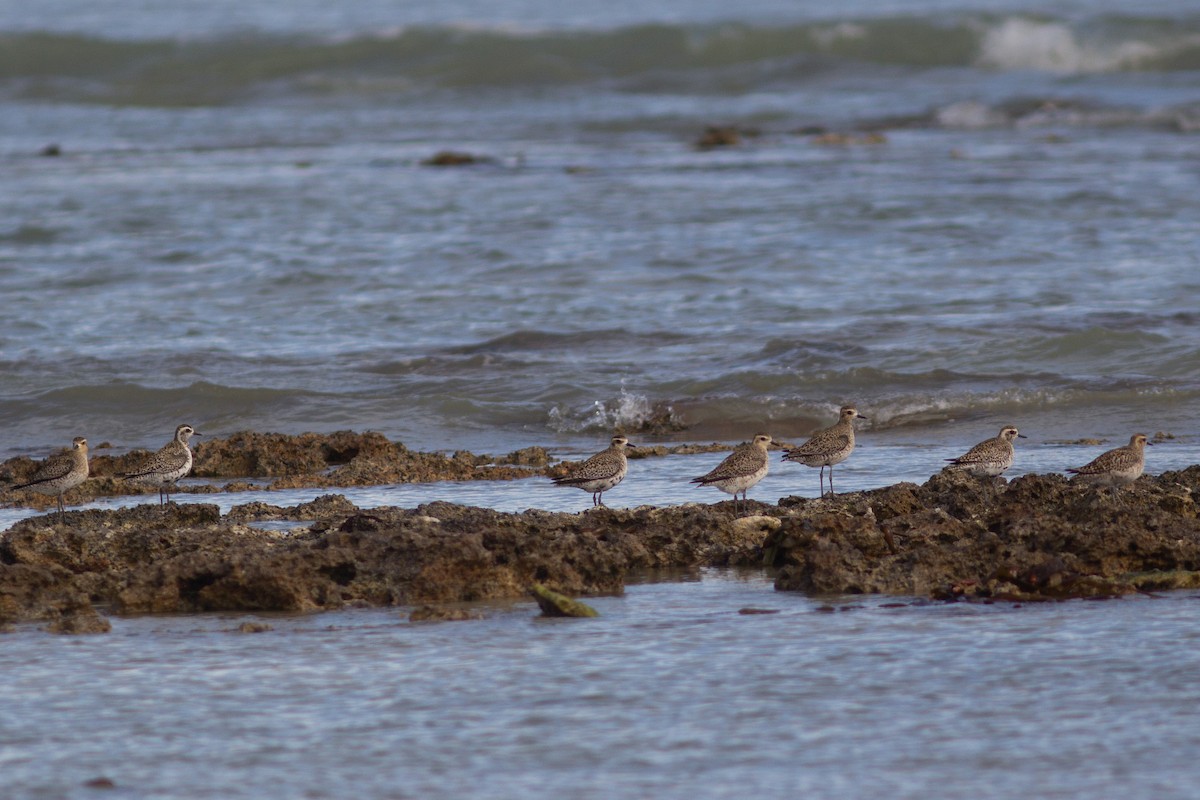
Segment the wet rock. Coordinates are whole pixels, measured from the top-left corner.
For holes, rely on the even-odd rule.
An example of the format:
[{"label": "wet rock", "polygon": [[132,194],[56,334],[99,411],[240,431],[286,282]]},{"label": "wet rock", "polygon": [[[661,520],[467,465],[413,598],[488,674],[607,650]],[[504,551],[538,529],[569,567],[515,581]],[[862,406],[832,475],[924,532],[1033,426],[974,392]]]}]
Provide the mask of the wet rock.
[{"label": "wet rock", "polygon": [[814,144],[825,146],[846,146],[879,145],[887,143],[887,136],[880,132],[852,133],[826,131],[811,137],[810,141]]},{"label": "wet rock", "polygon": [[660,436],[685,430],[690,426],[678,415],[671,404],[662,400],[654,401],[649,414],[637,420],[635,424],[621,426],[618,432],[628,434],[647,436]]},{"label": "wet rock", "polygon": [[[955,471],[935,475],[922,486],[903,485],[790,507],[794,514],[763,545],[778,570],[776,585],[779,589],[835,593],[873,592],[930,596],[943,599],[1053,600],[1074,597],[1098,598],[1125,595],[1140,588],[1127,576],[1133,573],[1191,571],[1200,568],[1200,530],[1190,492],[1200,471],[1143,479],[1116,497],[1075,485],[1058,475],[1024,476],[1009,482],[975,479]],[[894,553],[881,546],[881,534],[891,534],[897,548]]]},{"label": "wet rock", "polygon": [[751,565],[761,560],[762,525],[737,527],[728,513],[699,505],[675,509],[593,509],[579,515],[535,511],[512,514],[439,502],[413,510],[389,508],[357,509],[338,496],[329,496],[289,511],[291,517],[323,516],[300,536],[253,528],[243,522],[268,516],[274,507],[251,503],[220,518],[214,506],[143,506],[110,511],[73,512],[62,525],[47,525],[40,518],[21,522],[0,539],[0,604],[14,620],[55,618],[55,609],[78,597],[108,604],[118,613],[221,611],[306,611],[356,605],[439,604],[524,596],[531,583],[546,583],[573,595],[619,593],[629,572],[710,565]]},{"label": "wet rock", "polygon": [[444,167],[459,166],[466,166],[484,163],[489,163],[491,159],[465,152],[445,150],[447,151],[440,151],[431,157],[420,162],[424,166]]},{"label": "wet rock", "polygon": [[272,631],[273,627],[267,623],[248,621],[240,623],[236,630],[240,633],[260,633]]},{"label": "wet rock", "polygon": [[530,589],[530,594],[534,597],[542,611],[542,616],[553,617],[595,617],[599,616],[598,612],[586,604],[551,590],[540,584],[534,584]]},{"label": "wet rock", "polygon": [[549,453],[545,448],[538,446],[531,446],[511,453],[503,459],[497,459],[497,463],[511,464],[522,466],[544,467],[549,465],[551,461]]},{"label": "wet rock", "polygon": [[116,789],[116,783],[109,778],[101,776],[84,781],[83,787],[94,789]]},{"label": "wet rock", "polygon": [[[514,462],[462,451],[450,455],[416,452],[375,432],[340,431],[327,434],[307,433],[296,435],[244,432],[196,443],[193,476],[201,478],[271,478],[268,489],[354,486],[456,480],[514,480],[542,474],[549,459],[543,448],[528,448],[513,454]],[[136,494],[156,495],[157,488],[117,478],[150,454],[145,450],[136,450],[120,456],[96,455],[90,461],[91,477],[80,486],[68,491],[63,499],[69,505],[80,504],[99,497]],[[15,457],[0,464],[0,482],[20,483],[34,472],[41,463],[25,457]],[[222,486],[195,484],[178,486],[172,493],[199,494],[263,489],[263,485],[236,479]],[[9,498],[31,508],[45,509],[55,506],[55,497],[29,492],[15,492]]]},{"label": "wet rock", "polygon": [[[785,498],[778,506],[750,500],[750,515],[738,519],[730,502],[630,509],[594,508],[574,515],[532,510],[517,514],[436,502],[414,509],[358,508],[339,495],[327,495],[291,509],[258,502],[237,507],[222,518],[216,506],[199,504],[146,505],[112,511],[90,510],[24,520],[0,536],[0,626],[35,621],[81,631],[89,626],[89,605],[105,603],[117,613],[217,611],[305,611],[355,606],[446,604],[524,596],[534,582],[573,596],[620,593],[630,573],[716,566],[765,566],[775,570],[776,588],[817,593],[880,593],[948,599],[1036,601],[1074,597],[1101,598],[1189,583],[1200,570],[1200,523],[1193,498],[1200,487],[1200,467],[1143,478],[1120,493],[1100,493],[1055,475],[981,481],[957,470],[936,475],[922,485],[904,484],[829,498]],[[284,532],[254,528],[246,523],[282,519],[309,520],[307,529]]]},{"label": "wet rock", "polygon": [[483,614],[477,610],[458,607],[448,607],[424,605],[413,610],[408,617],[410,622],[462,621],[483,619]]},{"label": "wet rock", "polygon": [[45,630],[50,633],[74,635],[106,633],[111,630],[111,623],[99,614],[91,604],[82,598],[78,601],[59,609],[58,615],[47,624]]},{"label": "wet rock", "polygon": [[702,150],[708,150],[739,145],[742,140],[742,134],[735,126],[708,126],[700,137],[695,141],[695,148]]},{"label": "wet rock", "polygon": [[1135,573],[1124,576],[1125,580],[1132,586],[1141,591],[1162,591],[1182,589],[1193,589],[1200,588],[1200,571],[1194,570],[1160,570],[1147,572]]},{"label": "wet rock", "polygon": [[732,522],[732,527],[741,534],[750,536],[759,535],[764,536],[768,533],[778,529],[782,523],[778,517],[764,514],[758,514],[736,519]]}]

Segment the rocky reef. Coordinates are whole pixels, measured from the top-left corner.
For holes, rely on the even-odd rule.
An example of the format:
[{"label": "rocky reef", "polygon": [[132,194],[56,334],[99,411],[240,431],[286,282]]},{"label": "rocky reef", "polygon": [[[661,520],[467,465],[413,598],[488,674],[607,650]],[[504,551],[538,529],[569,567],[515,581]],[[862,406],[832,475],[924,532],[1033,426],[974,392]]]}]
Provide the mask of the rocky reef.
[{"label": "rocky reef", "polygon": [[819,502],[790,497],[781,501],[781,523],[764,544],[766,563],[777,570],[776,589],[817,593],[879,593],[952,599],[1031,601],[1086,597],[1113,597],[1134,592],[1200,586],[1200,529],[1194,497],[1200,478],[1200,466],[1143,479],[1120,493],[1101,492],[1073,484],[1060,475],[1030,475],[1011,480],[974,478],[959,471],[944,471],[920,486],[907,483]]},{"label": "rocky reef", "polygon": [[1135,592],[1200,586],[1200,527],[1194,495],[1200,485],[1200,466],[1143,479],[1119,494],[1096,492],[1055,475],[983,480],[948,470],[926,481],[820,499],[789,497],[774,505],[750,501],[750,516],[736,517],[730,503],[630,509],[595,508],[576,515],[533,510],[515,514],[439,502],[412,509],[359,509],[338,494],[288,509],[256,502],[239,506],[222,516],[214,505],[194,503],[71,512],[26,519],[0,536],[0,626],[37,621],[58,632],[94,632],[109,628],[97,607],[116,614],[217,611],[309,611],[359,605],[433,605],[527,596],[534,583],[570,595],[620,593],[629,577],[650,570],[725,566],[762,567],[776,574],[776,589],[821,594],[875,593],[990,602],[1112,597]]},{"label": "rocky reef", "polygon": [[[296,435],[242,431],[223,437],[193,442],[194,462],[192,476],[209,482],[179,485],[171,494],[211,494],[261,489],[330,488],[444,481],[509,480],[564,474],[570,462],[554,462],[546,448],[534,446],[497,456],[460,451],[449,454],[415,451],[376,432],[305,433]],[[157,488],[122,480],[117,476],[130,470],[150,454],[143,449],[116,456],[102,453],[113,446],[102,442],[94,447],[89,463],[91,476],[85,483],[68,491],[64,498],[67,505],[77,505],[103,497],[157,493]],[[728,444],[694,445],[647,446],[630,453],[630,458],[650,458],[667,455],[730,450]],[[40,462],[23,456],[0,462],[0,483],[24,483],[37,469]],[[56,498],[28,490],[5,495],[5,500],[36,509],[53,508]]]},{"label": "rocky reef", "polygon": [[[360,510],[336,494],[288,510],[259,503],[238,506],[222,517],[215,505],[196,503],[140,506],[112,511],[90,510],[34,518],[20,522],[0,537],[0,624],[36,620],[59,626],[94,614],[97,603],[118,614],[213,611],[308,611],[356,605],[411,605],[522,597],[538,582],[570,595],[620,593],[629,573],[647,569],[760,563],[763,528],[733,520],[727,511],[701,506],[623,510],[599,508],[578,515],[535,511],[513,514],[438,502],[410,510],[387,508]],[[297,528],[281,531],[254,526],[264,520],[297,520]]]}]

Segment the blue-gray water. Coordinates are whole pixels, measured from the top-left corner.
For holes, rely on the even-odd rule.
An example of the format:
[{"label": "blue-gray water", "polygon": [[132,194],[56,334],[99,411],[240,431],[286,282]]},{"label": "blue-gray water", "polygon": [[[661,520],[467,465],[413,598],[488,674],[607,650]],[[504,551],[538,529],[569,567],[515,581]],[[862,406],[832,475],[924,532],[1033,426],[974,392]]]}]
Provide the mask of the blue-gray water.
[{"label": "blue-gray water", "polygon": [[[1032,606],[892,605],[877,598],[814,599],[775,592],[764,577],[708,571],[698,581],[632,585],[624,597],[591,599],[603,616],[594,620],[540,621],[531,602],[484,607],[484,621],[411,625],[397,610],[355,611],[299,617],[208,616],[118,619],[108,636],[72,638],[25,632],[4,637],[0,653],[0,766],[8,799],[96,797],[83,783],[102,776],[114,782],[113,798],[248,798],[615,797],[928,797],[933,793],[981,797],[1193,797],[1198,778],[1196,598],[1194,593],[1102,603],[1078,602]],[[266,621],[274,630],[253,635],[234,631],[245,620]],[[738,615],[741,608],[774,609],[777,615]]]},{"label": "blue-gray water", "polygon": [[[500,452],[542,442],[586,451],[612,429],[668,408],[687,427],[676,439],[742,441],[758,429],[793,438],[829,421],[839,403],[858,402],[879,445],[916,440],[964,448],[1011,421],[1043,441],[1088,436],[1125,440],[1136,429],[1192,437],[1200,404],[1197,322],[1200,92],[1200,16],[1152,2],[1130,17],[1120,4],[1072,3],[1039,15],[1021,3],[925,0],[812,8],[766,0],[727,4],[366,3],[318,12],[325,4],[115,2],[104,6],[60,0],[0,8],[0,455],[43,454],[81,434],[122,448],[159,446],[181,420],[203,431],[376,429],[418,448]],[[710,123],[757,130],[735,147],[703,152],[692,145]],[[492,159],[475,167],[438,170],[420,162],[446,148]],[[807,129],[851,134],[851,144],[821,144]],[[862,140],[878,128],[886,143]],[[63,155],[38,156],[52,142]]]},{"label": "blue-gray water", "polygon": [[[634,425],[665,408],[687,427],[671,439],[743,441],[758,430],[798,439],[851,400],[867,415],[856,454],[836,471],[839,490],[921,479],[1010,421],[1023,430],[1014,474],[1074,467],[1139,430],[1177,436],[1147,452],[1150,473],[1199,462],[1200,72],[1200,15],[1174,2],[1029,4],[1013,0],[660,2],[564,3],[553,0],[410,2],[47,0],[0,4],[0,456],[43,455],[81,435],[119,450],[160,446],[183,420],[205,432],[376,429],[415,448],[499,453],[538,443],[571,457],[600,449],[614,425]],[[625,598],[598,598],[599,621],[533,622],[531,603],[489,608],[484,622],[409,626],[398,609],[276,619],[266,634],[231,633],[241,618],[117,618],[109,636],[61,639],[24,628],[0,639],[0,794],[17,798],[89,797],[84,781],[106,775],[120,798],[650,796],[1191,797],[1198,782],[1194,596],[1024,607],[902,606],[871,597],[853,611],[817,612],[823,600],[773,593],[767,577],[706,573],[700,582],[633,585]],[[345,492],[359,505],[414,505],[436,499],[507,508],[583,509],[588,495],[539,481],[380,487]],[[720,455],[637,461],[609,504],[710,502],[724,496],[686,484]],[[777,463],[752,498],[815,494],[816,471]],[[738,147],[703,151],[692,145],[711,124],[734,124],[747,133]],[[303,502],[317,491],[186,497],[197,502]],[[479,166],[439,170],[420,163],[445,148],[486,157]],[[778,616],[740,617],[741,606],[779,608]],[[2,508],[0,531],[29,512]],[[1084,436],[1108,445],[1063,445]]]}]

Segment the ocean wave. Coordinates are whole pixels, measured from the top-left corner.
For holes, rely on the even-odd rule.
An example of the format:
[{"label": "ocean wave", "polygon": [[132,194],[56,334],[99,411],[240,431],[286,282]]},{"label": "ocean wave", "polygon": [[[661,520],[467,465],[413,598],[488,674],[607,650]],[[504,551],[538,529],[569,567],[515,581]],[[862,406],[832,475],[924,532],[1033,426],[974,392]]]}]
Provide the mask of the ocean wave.
[{"label": "ocean wave", "polygon": [[954,421],[975,419],[1016,420],[1064,412],[1073,417],[1111,408],[1137,409],[1150,421],[1161,411],[1200,400],[1200,390],[1149,383],[1123,382],[1095,383],[1057,386],[1015,386],[984,388],[948,387],[938,391],[915,391],[889,387],[870,393],[843,392],[834,402],[812,397],[765,395],[750,397],[735,395],[652,399],[646,395],[631,393],[575,406],[554,406],[547,416],[546,426],[556,434],[603,433],[618,429],[680,439],[736,439],[756,430],[767,430],[778,437],[797,438],[836,421],[839,403],[855,403],[868,419],[861,428],[879,431],[935,427]]},{"label": "ocean wave", "polygon": [[598,347],[623,350],[632,347],[650,347],[671,343],[687,341],[689,337],[685,334],[667,331],[635,332],[620,328],[571,332],[558,332],[526,329],[499,336],[480,342],[448,348],[446,352],[453,354],[493,354],[534,353],[542,351],[562,352],[573,351],[587,352]]},{"label": "ocean wave", "polygon": [[499,28],[414,27],[372,35],[330,38],[241,34],[202,41],[169,39],[129,41],[42,32],[0,34],[0,80],[26,97],[149,105],[202,105],[232,102],[265,88],[323,92],[395,92],[415,88],[520,87],[615,82],[645,90],[655,76],[673,75],[672,90],[680,88],[679,76],[694,75],[694,91],[712,91],[720,72],[753,67],[764,74],[804,79],[845,62],[911,67],[973,67],[1005,71],[1031,70],[1075,74],[1122,71],[1188,71],[1200,68],[1200,16],[1171,19],[1104,17],[1072,21],[1023,15],[1000,17],[964,14],[930,18],[906,17],[802,23],[769,27],[730,23],[699,25],[648,24],[608,30],[515,30]]},{"label": "ocean wave", "polygon": [[594,401],[575,408],[561,404],[553,406],[547,414],[547,427],[556,433],[579,433],[593,431],[599,432],[621,430],[629,432],[652,431],[659,433],[683,429],[685,425],[669,402],[652,400],[644,394],[628,392],[623,389],[615,398]]}]

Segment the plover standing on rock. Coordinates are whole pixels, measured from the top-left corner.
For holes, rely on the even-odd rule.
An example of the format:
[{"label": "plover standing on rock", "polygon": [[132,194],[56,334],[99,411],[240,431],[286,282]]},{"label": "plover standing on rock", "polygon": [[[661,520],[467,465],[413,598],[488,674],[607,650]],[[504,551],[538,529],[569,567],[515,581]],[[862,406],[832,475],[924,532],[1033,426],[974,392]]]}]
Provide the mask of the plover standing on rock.
[{"label": "plover standing on rock", "polygon": [[553,478],[556,485],[575,486],[593,494],[593,506],[602,506],[602,494],[619,484],[626,477],[627,467],[626,447],[636,447],[623,435],[618,434],[613,436],[609,447],[571,468],[567,475]]},{"label": "plover standing on rock", "polygon": [[11,487],[14,491],[29,488],[41,494],[56,495],[57,507],[60,517],[64,514],[63,494],[70,489],[82,484],[89,475],[88,448],[86,437],[75,437],[71,449],[54,455],[47,459],[27,482]]},{"label": "plover standing on rock", "polygon": [[1009,425],[1002,428],[997,436],[979,443],[962,456],[946,460],[956,467],[961,467],[975,477],[997,477],[1012,466],[1014,459],[1014,448],[1012,443],[1015,438],[1027,438],[1014,426]]},{"label": "plover standing on rock", "polygon": [[738,510],[738,493],[742,493],[742,500],[746,502],[748,489],[754,486],[768,473],[769,463],[767,447],[775,443],[770,435],[760,432],[754,436],[751,442],[740,445],[716,467],[704,476],[694,478],[690,482],[703,486],[713,486],[724,492],[734,495],[735,515]]},{"label": "plover standing on rock", "polygon": [[166,502],[170,502],[169,491],[176,481],[189,473],[193,463],[193,455],[188,444],[189,437],[202,435],[187,424],[177,426],[174,439],[128,473],[122,473],[121,477],[138,482],[159,486],[160,504],[163,504],[163,496],[165,491]]},{"label": "plover standing on rock", "polygon": [[869,419],[859,414],[855,406],[850,405],[841,407],[838,423],[817,432],[807,441],[799,447],[784,451],[783,460],[798,462],[810,467],[820,467],[821,497],[825,496],[824,489],[824,467],[830,468],[829,488],[829,496],[834,494],[832,479],[833,466],[846,460],[855,449],[855,434],[853,426],[854,419]]},{"label": "plover standing on rock", "polygon": [[1114,490],[1134,482],[1143,473],[1145,464],[1144,449],[1149,442],[1145,434],[1138,433],[1132,436],[1128,445],[1107,451],[1082,467],[1066,469],[1076,476],[1075,480],[1101,487],[1110,487]]}]

